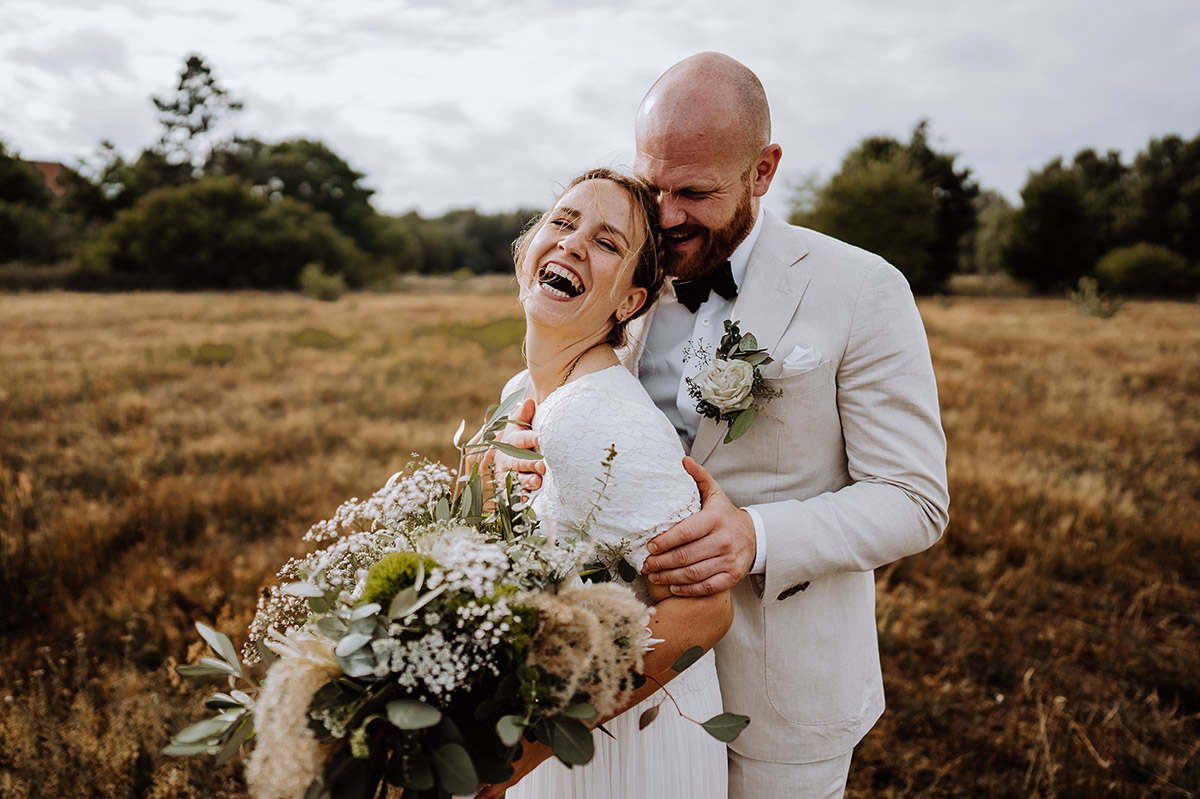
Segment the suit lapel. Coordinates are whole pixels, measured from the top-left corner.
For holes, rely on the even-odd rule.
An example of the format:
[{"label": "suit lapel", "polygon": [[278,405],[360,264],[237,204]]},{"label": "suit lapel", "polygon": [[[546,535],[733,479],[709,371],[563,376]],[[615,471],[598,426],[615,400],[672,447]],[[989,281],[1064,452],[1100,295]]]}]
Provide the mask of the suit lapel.
[{"label": "suit lapel", "polygon": [[[739,322],[742,334],[753,333],[760,347],[773,352],[795,314],[811,276],[797,265],[809,251],[796,230],[766,211],[761,233],[752,253],[741,288],[735,301],[731,319]],[[727,422],[702,417],[690,455],[702,464],[727,433]]]}]

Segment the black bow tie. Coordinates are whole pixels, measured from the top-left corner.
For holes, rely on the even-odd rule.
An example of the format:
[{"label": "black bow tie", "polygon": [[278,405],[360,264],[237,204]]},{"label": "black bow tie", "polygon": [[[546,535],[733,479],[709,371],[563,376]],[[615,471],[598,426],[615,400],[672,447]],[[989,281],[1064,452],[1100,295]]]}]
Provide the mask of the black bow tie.
[{"label": "black bow tie", "polygon": [[736,298],[738,291],[737,285],[732,275],[731,264],[727,261],[712,271],[695,279],[689,280],[676,279],[672,281],[677,300],[692,313],[696,313],[699,308],[708,298],[711,290],[728,301]]}]

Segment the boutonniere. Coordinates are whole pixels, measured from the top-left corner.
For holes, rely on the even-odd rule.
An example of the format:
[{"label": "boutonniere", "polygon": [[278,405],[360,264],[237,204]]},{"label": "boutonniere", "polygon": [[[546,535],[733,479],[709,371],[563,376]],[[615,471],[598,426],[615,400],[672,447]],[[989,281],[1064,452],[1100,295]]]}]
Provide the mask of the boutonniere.
[{"label": "boutonniere", "polygon": [[772,359],[765,349],[758,348],[756,338],[750,333],[741,333],[737,321],[725,321],[725,332],[713,356],[698,348],[689,346],[683,359],[700,358],[706,365],[695,377],[686,379],[689,395],[696,400],[696,409],[703,416],[728,422],[728,429],[723,442],[728,443],[742,436],[750,427],[756,415],[756,400],[766,401],[782,395],[781,391],[768,387],[759,368],[771,363]]}]

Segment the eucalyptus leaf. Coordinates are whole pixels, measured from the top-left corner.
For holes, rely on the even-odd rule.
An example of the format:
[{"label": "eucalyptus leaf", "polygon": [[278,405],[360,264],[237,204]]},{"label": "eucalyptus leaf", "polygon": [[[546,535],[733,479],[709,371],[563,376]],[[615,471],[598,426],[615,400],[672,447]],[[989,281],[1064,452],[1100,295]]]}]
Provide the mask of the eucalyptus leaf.
[{"label": "eucalyptus leaf", "polygon": [[435,520],[444,521],[449,520],[450,516],[450,512],[448,500],[444,497],[440,497],[435,506],[434,515]]},{"label": "eucalyptus leaf", "polygon": [[161,750],[162,754],[170,756],[184,757],[204,753],[209,753],[217,747],[213,744],[203,743],[181,744],[183,743],[172,743]]},{"label": "eucalyptus leaf", "polygon": [[253,724],[250,718],[246,718],[241,723],[221,748],[214,762],[214,767],[219,768],[229,761],[253,731]]},{"label": "eucalyptus leaf", "polygon": [[388,615],[392,618],[402,618],[416,612],[428,604],[443,593],[449,588],[450,583],[444,583],[438,587],[428,592],[416,600],[410,605],[397,608],[395,601]]},{"label": "eucalyptus leaf", "polygon": [[317,623],[317,628],[323,632],[335,636],[339,636],[346,632],[348,628],[345,622],[335,616],[327,616],[320,619]]},{"label": "eucalyptus leaf", "polygon": [[237,676],[238,672],[229,664],[224,661],[209,657],[201,657],[197,664],[182,665],[175,668],[178,673],[183,676],[199,676],[214,675]]},{"label": "eucalyptus leaf", "polygon": [[400,618],[408,613],[408,609],[417,602],[418,596],[418,589],[414,586],[410,586],[398,592],[391,601],[388,612],[388,617],[392,619]]},{"label": "eucalyptus leaf", "polygon": [[349,677],[360,678],[368,677],[374,675],[374,658],[369,656],[357,655],[340,662],[344,673]]},{"label": "eucalyptus leaf", "polygon": [[626,582],[633,582],[638,575],[636,568],[623,559],[618,562],[617,567],[618,573],[622,580]]},{"label": "eucalyptus leaf", "polygon": [[740,437],[748,431],[754,420],[756,412],[754,406],[740,412],[735,418],[730,426],[724,439],[724,443],[728,443]]},{"label": "eucalyptus leaf", "polygon": [[429,728],[435,726],[442,718],[442,713],[436,708],[423,702],[415,700],[394,700],[386,705],[387,718],[396,727],[403,730],[416,730]]},{"label": "eucalyptus leaf", "polygon": [[459,743],[448,743],[436,749],[433,754],[433,765],[438,777],[440,787],[449,794],[473,794],[479,786],[476,770],[466,749]]},{"label": "eucalyptus leaf", "polygon": [[699,646],[693,646],[681,654],[672,665],[671,669],[677,672],[682,672],[696,662],[704,653],[704,649]]},{"label": "eucalyptus leaf", "polygon": [[330,603],[323,597],[311,597],[307,601],[310,611],[315,614],[322,614],[327,613],[330,609]]},{"label": "eucalyptus leaf", "polygon": [[218,738],[230,727],[230,723],[219,718],[211,718],[192,724],[182,730],[171,739],[173,743],[188,744],[213,741]]},{"label": "eucalyptus leaf", "polygon": [[562,715],[568,718],[584,720],[591,719],[597,716],[597,711],[595,707],[589,703],[585,702],[581,702],[564,708],[561,712]]},{"label": "eucalyptus leaf", "polygon": [[580,721],[570,720],[553,719],[553,753],[562,762],[570,766],[587,764],[594,756],[594,742],[590,731]]},{"label": "eucalyptus leaf", "polygon": [[324,598],[325,591],[319,587],[309,582],[295,582],[287,584],[282,587],[281,592],[288,595],[311,598]]},{"label": "eucalyptus leaf", "polygon": [[372,640],[372,636],[361,633],[350,633],[340,640],[334,650],[334,654],[340,657],[346,657],[353,653]]},{"label": "eucalyptus leaf", "polygon": [[254,703],[252,698],[245,692],[239,690],[231,691],[231,697],[245,707],[253,707]]},{"label": "eucalyptus leaf", "polygon": [[232,696],[224,694],[218,693],[209,698],[205,703],[206,708],[214,710],[221,710],[240,707],[243,704]]},{"label": "eucalyptus leaf", "polygon": [[700,724],[712,737],[727,743],[736,739],[749,723],[750,719],[746,716],[732,713],[722,713]]},{"label": "eucalyptus leaf", "polygon": [[520,721],[519,717],[514,715],[507,715],[500,718],[495,727],[496,731],[498,737],[505,746],[512,747],[516,745],[520,740],[524,726]]},{"label": "eucalyptus leaf", "polygon": [[540,461],[543,457],[540,453],[530,450],[519,448],[504,442],[495,441],[491,443],[494,448],[502,453],[518,459]]},{"label": "eucalyptus leaf", "polygon": [[352,609],[349,615],[349,620],[354,621],[366,618],[373,615],[381,610],[381,605],[377,603],[368,603],[358,606]]},{"label": "eucalyptus leaf", "polygon": [[433,772],[429,763],[423,753],[418,752],[412,754],[402,755],[398,753],[394,754],[388,765],[388,779],[391,784],[415,791],[425,791],[433,788],[435,784]]},{"label": "eucalyptus leaf", "polygon": [[772,360],[765,351],[760,351],[746,355],[742,360],[753,366],[759,366]]},{"label": "eucalyptus leaf", "polygon": [[642,730],[649,726],[657,717],[661,708],[661,704],[650,707],[639,716],[639,730]]},{"label": "eucalyptus leaf", "polygon": [[755,336],[751,333],[745,333],[742,337],[740,343],[740,348],[744,351],[748,352],[757,349],[757,341]]},{"label": "eucalyptus leaf", "polygon": [[239,677],[243,674],[240,660],[232,643],[226,635],[215,630],[200,622],[196,622],[196,627],[202,637],[214,651],[234,669]]}]

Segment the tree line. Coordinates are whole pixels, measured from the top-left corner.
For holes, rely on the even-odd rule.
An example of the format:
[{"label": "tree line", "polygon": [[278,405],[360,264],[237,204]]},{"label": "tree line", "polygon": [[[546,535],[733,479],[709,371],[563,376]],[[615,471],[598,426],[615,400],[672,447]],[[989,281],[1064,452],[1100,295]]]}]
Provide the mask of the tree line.
[{"label": "tree line", "polygon": [[[187,57],[173,95],[152,98],[162,130],[160,140],[129,161],[104,142],[94,157],[62,172],[56,193],[47,190],[42,175],[0,143],[0,261],[40,265],[69,263],[69,282],[76,287],[197,289],[296,288],[304,275],[336,279],[354,287],[385,286],[396,274],[503,273],[512,270],[511,243],[537,212],[534,208],[492,215],[462,208],[431,219],[417,213],[386,215],[375,211],[361,174],[319,140],[299,139],[271,142],[219,133],[243,106],[222,87],[200,55]],[[906,142],[889,136],[867,137],[847,154],[838,172],[826,181],[809,178],[795,191],[788,219],[878,253],[901,269],[918,292],[940,291],[954,273],[1007,273],[1041,292],[1058,292],[1092,276],[1105,288],[1131,294],[1191,296],[1200,289],[1200,135],[1190,141],[1175,135],[1153,140],[1127,164],[1117,151],[1080,150],[1069,163],[1060,157],[1029,175],[1015,208],[998,192],[981,189],[957,154],[934,147],[928,121],[919,122]]]}]

